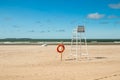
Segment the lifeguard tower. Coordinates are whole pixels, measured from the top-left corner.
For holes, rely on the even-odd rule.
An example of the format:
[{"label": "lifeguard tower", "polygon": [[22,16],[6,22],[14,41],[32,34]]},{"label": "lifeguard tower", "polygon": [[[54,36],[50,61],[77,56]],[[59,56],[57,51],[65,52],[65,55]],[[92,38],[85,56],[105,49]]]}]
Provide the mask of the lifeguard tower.
[{"label": "lifeguard tower", "polygon": [[87,40],[86,41],[85,27],[83,26],[80,26],[76,27],[74,30],[73,28],[72,35],[71,46],[71,50],[70,54],[72,58],[77,60],[84,57],[89,58],[88,53]]}]

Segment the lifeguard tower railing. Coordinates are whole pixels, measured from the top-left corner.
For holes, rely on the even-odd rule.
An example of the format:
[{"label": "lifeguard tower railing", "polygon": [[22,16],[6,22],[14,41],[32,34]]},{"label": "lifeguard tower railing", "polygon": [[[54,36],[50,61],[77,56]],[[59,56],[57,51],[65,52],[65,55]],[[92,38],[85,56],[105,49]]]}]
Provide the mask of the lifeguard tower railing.
[{"label": "lifeguard tower railing", "polygon": [[83,26],[78,26],[77,28],[73,29],[72,33],[71,46],[71,54],[70,52],[71,57],[77,60],[78,59],[84,56],[85,57],[89,58],[88,53],[87,40],[86,41],[85,27]]}]

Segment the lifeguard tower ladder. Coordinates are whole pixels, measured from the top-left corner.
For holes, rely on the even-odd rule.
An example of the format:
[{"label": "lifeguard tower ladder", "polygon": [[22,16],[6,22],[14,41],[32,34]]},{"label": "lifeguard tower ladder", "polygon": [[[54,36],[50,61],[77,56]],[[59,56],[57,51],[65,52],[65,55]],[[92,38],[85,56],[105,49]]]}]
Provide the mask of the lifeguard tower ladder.
[{"label": "lifeguard tower ladder", "polygon": [[79,58],[83,58],[84,57],[89,58],[88,51],[87,43],[85,31],[85,27],[83,26],[78,26],[77,28],[73,29],[72,35],[71,46],[71,54],[72,58],[76,59],[77,61]]}]

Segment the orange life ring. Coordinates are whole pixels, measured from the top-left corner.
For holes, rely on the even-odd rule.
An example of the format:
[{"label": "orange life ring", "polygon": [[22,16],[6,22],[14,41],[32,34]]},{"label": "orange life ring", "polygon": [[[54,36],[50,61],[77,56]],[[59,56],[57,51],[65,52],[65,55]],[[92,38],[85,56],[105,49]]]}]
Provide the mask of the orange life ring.
[{"label": "orange life ring", "polygon": [[65,46],[62,44],[58,44],[57,48],[57,52],[61,53],[65,50]]}]

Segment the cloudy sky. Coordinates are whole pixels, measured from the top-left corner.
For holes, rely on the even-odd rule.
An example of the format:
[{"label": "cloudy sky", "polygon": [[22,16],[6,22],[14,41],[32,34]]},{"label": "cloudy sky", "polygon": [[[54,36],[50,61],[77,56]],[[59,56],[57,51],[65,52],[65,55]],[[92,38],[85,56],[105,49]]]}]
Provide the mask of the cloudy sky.
[{"label": "cloudy sky", "polygon": [[41,39],[42,38],[53,39],[64,38],[68,38],[70,39],[72,35],[72,30],[79,25],[85,25],[87,38],[94,38],[101,39],[106,38],[106,39],[110,38],[115,39],[120,39],[120,0],[0,0],[0,39],[5,38],[37,38]]}]

